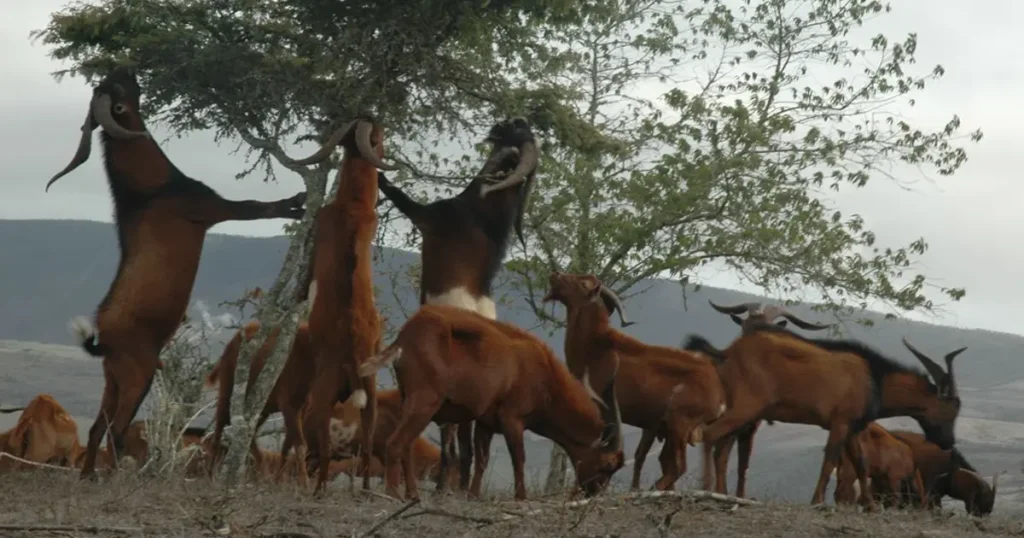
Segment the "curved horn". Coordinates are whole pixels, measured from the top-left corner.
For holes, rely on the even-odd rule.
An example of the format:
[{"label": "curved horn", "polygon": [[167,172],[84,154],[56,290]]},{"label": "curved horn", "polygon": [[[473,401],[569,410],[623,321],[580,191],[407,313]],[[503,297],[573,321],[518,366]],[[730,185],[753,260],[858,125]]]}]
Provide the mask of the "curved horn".
[{"label": "curved horn", "polygon": [[316,164],[326,159],[337,146],[344,139],[357,123],[360,119],[356,119],[335,131],[323,145],[313,154],[305,158],[291,161],[294,164],[301,165]]},{"label": "curved horn", "polygon": [[20,407],[16,407],[0,408],[0,413],[6,414],[8,413],[12,413],[22,411],[26,408],[26,406],[22,406]]},{"label": "curved horn", "polygon": [[760,310],[761,304],[760,302],[743,303],[733,306],[719,306],[709,299],[708,302],[717,311],[724,314],[741,314],[745,312],[756,312]]},{"label": "curved horn", "polygon": [[911,345],[904,336],[902,340],[903,343],[911,352],[924,366],[928,372],[933,378],[936,384],[941,384],[945,376],[945,373],[939,365]]},{"label": "curved horn", "polygon": [[486,161],[481,169],[476,175],[477,177],[488,176],[494,173],[499,165],[507,158],[512,155],[519,156],[519,149],[512,146],[505,146],[492,152],[492,153]]},{"label": "curved horn", "polygon": [[947,367],[948,372],[951,377],[953,375],[953,371],[952,364],[954,359],[961,353],[967,349],[967,346],[964,346],[949,353],[945,356],[945,360]]},{"label": "curved horn", "polygon": [[358,120],[355,133],[355,138],[356,144],[362,158],[372,163],[376,168],[387,171],[392,171],[398,168],[381,161],[377,156],[371,143],[370,138],[373,128],[373,123],[363,120]]},{"label": "curved horn", "polygon": [[781,316],[803,329],[808,330],[823,330],[831,327],[835,324],[828,324],[820,325],[803,320],[784,307],[775,305],[770,305],[763,310],[767,322],[772,322],[776,318]]},{"label": "curved horn", "polygon": [[103,127],[104,131],[115,138],[124,139],[130,139],[150,136],[147,131],[133,131],[123,127],[115,121],[111,113],[112,99],[110,95],[104,94],[99,94],[94,97],[91,103],[91,110],[93,118]]},{"label": "curved horn", "polygon": [[525,142],[520,149],[520,159],[516,168],[503,180],[497,183],[490,185],[486,185],[481,188],[481,197],[485,197],[488,192],[499,190],[519,184],[526,180],[527,175],[535,171],[539,164],[539,151],[535,142]]},{"label": "curved horn", "polygon": [[627,320],[621,301],[615,293],[604,285],[600,285],[600,294],[606,299],[611,301],[615,310],[617,310],[620,318],[620,323],[621,327],[627,327],[636,323]]},{"label": "curved horn", "polygon": [[82,132],[78,146],[72,159],[66,167],[51,178],[46,185],[44,192],[48,192],[49,187],[59,179],[69,173],[88,160],[91,153],[92,132],[95,128],[92,118],[91,102],[86,118],[81,128]]}]

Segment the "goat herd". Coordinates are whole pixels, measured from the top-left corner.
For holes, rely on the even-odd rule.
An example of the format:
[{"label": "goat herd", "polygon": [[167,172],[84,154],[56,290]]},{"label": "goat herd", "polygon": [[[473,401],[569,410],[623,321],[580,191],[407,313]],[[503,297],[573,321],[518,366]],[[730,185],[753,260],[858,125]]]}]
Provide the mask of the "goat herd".
[{"label": "goat herd", "polygon": [[[528,429],[557,443],[573,462],[577,483],[588,496],[600,492],[624,463],[621,424],[641,428],[631,487],[640,488],[640,470],[655,439],[663,440],[656,490],[671,489],[687,469],[686,447],[703,444],[703,488],[725,493],[728,457],[739,440],[738,496],[743,497],[753,438],[762,420],[816,425],[830,432],[812,503],[822,503],[830,477],[837,477],[836,501],[876,507],[875,494],[887,505],[937,506],[946,494],[962,500],[973,515],[991,512],[997,486],[982,479],[955,447],[954,424],[961,406],[951,362],[964,348],[945,355],[946,369],[903,340],[926,371],[911,369],[857,341],[805,338],[785,328],[788,321],[807,331],[830,327],[806,322],[778,305],[712,306],[740,326],[740,336],[722,351],[693,334],[680,349],[643,343],[610,326],[610,315],[617,310],[622,326],[631,325],[617,296],[595,276],[552,272],[544,300],[566,306],[565,364],[539,338],[497,318],[491,283],[505,258],[512,228],[521,242],[524,210],[539,163],[539,147],[527,122],[520,117],[495,124],[487,138],[493,149],[480,172],[459,195],[425,204],[413,200],[386,178],[382,127],[363,115],[335,132],[316,153],[293,164],[319,164],[341,145],[337,196],[318,211],[313,225],[314,247],[308,273],[297,278],[297,301],[309,301],[308,319],[299,324],[286,362],[259,419],[281,411],[286,431],[276,475],[292,462],[300,483],[317,470],[316,492],[341,469],[360,474],[367,489],[371,475],[383,476],[388,495],[417,498],[417,480],[431,474],[440,488],[457,487],[478,496],[494,433],[504,435],[513,464],[516,500],[526,498],[524,431]],[[132,69],[118,66],[94,88],[76,155],[46,188],[89,158],[92,131],[99,126],[121,255],[118,271],[92,322],[78,317],[71,324],[88,354],[102,358],[105,385],[100,408],[83,450],[73,438],[63,460],[81,468],[81,477],[94,477],[99,453],[112,468],[118,460],[98,448],[106,432],[108,451],[145,458],[140,423],[132,422],[161,362],[158,355],[184,318],[207,229],[223,221],[279,218],[300,219],[305,213],[305,193],[273,202],[227,200],[177,169],[151,138],[140,114],[140,89]],[[384,348],[371,280],[371,243],[377,228],[378,191],[406,216],[422,235],[420,309],[405,322],[394,341]],[[233,337],[206,383],[219,389],[214,433],[187,429],[183,444],[201,443],[206,449],[202,472],[212,472],[223,459],[221,436],[230,419],[230,399],[240,344],[256,335],[260,323],[251,320]],[[53,437],[54,427],[32,429],[32,421],[53,425],[71,420],[53,400],[39,396],[23,414],[17,426],[3,437],[3,450],[27,459],[30,434]],[[894,416],[913,416],[924,432],[888,431],[873,421]],[[276,326],[255,356],[249,378],[250,389],[281,332]],[[399,389],[376,392],[376,371],[393,364]],[[442,428],[440,449],[420,436],[432,420]],[[254,444],[252,454],[257,462],[268,459]]]}]

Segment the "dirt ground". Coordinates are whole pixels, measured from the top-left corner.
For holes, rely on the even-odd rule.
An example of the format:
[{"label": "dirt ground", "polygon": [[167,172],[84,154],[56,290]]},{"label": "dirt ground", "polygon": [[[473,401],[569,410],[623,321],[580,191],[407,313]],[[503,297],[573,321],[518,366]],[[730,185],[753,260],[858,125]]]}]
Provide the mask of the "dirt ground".
[{"label": "dirt ground", "polygon": [[[613,537],[851,537],[950,538],[1024,536],[1024,515],[998,514],[981,521],[948,512],[933,514],[897,512],[859,513],[855,509],[772,503],[750,506],[688,498],[629,498],[623,493],[610,494],[595,502],[576,507],[568,504],[566,494],[516,503],[503,495],[478,502],[434,494],[432,484],[422,483],[422,503],[410,506],[377,493],[349,492],[347,477],[339,478],[320,500],[292,485],[247,484],[229,492],[207,480],[155,479],[144,480],[126,473],[95,483],[78,481],[77,473],[44,470],[0,475],[0,537],[79,536],[111,536],[182,537],[217,536],[296,538],[355,536],[456,538],[473,536],[490,537],[545,536]],[[374,492],[382,490],[376,481]]]}]

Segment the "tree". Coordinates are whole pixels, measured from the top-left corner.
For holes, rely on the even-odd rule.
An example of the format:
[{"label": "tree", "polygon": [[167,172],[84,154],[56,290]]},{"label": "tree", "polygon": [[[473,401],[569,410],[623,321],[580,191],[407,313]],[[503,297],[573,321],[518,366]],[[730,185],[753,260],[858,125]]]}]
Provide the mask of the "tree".
[{"label": "tree", "polygon": [[[425,0],[414,2],[330,3],[317,0],[262,2],[243,0],[158,1],[154,0],[105,0],[95,5],[76,3],[54,14],[46,28],[32,34],[52,47],[51,56],[70,64],[55,77],[71,74],[94,80],[116,64],[132,64],[139,68],[146,116],[163,123],[180,136],[196,130],[214,130],[218,140],[235,137],[247,145],[251,166],[238,174],[239,180],[261,169],[267,180],[276,179],[275,164],[302,177],[307,190],[308,215],[287,230],[293,240],[278,278],[263,297],[255,316],[263,323],[260,331],[241,351],[232,415],[246,418],[228,438],[231,447],[225,467],[229,485],[240,476],[256,415],[279,372],[301,310],[290,288],[308,261],[311,219],[326,197],[327,178],[333,161],[315,167],[295,166],[286,139],[321,141],[357,113],[371,111],[388,126],[389,140],[415,143],[482,120],[494,106],[476,94],[509,85],[507,74],[535,35],[534,24],[573,20],[574,1],[502,0],[486,3],[465,1]],[[252,355],[275,325],[283,327],[276,349],[248,399],[240,396]],[[391,155],[398,145],[389,143]]]},{"label": "tree", "polygon": [[[944,75],[941,67],[921,71],[914,65],[917,42],[914,33],[898,41],[879,35],[858,41],[852,37],[863,23],[890,10],[887,4],[874,0],[764,0],[681,2],[662,0],[605,1],[579,26],[548,33],[556,53],[535,63],[530,79],[576,90],[572,98],[548,109],[539,122],[546,131],[543,174],[531,197],[528,223],[531,239],[528,251],[509,265],[519,276],[533,312],[550,327],[559,323],[538,304],[550,269],[593,274],[625,299],[645,278],[669,276],[688,283],[699,268],[716,261],[768,292],[790,297],[801,290],[814,290],[824,298],[819,308],[846,317],[876,301],[901,310],[931,310],[936,306],[924,291],[931,284],[923,274],[910,275],[914,259],[928,248],[923,238],[901,248],[879,246],[860,215],[843,216],[825,195],[843,185],[859,188],[875,177],[898,179],[891,169],[901,163],[952,175],[967,158],[961,140],[980,141],[980,130],[963,137],[958,117],[933,130],[903,118],[927,83]],[[564,482],[564,459],[556,447],[549,486]],[[954,302],[966,293],[962,288],[939,289]],[[826,85],[815,82],[826,75],[836,80]]]}]

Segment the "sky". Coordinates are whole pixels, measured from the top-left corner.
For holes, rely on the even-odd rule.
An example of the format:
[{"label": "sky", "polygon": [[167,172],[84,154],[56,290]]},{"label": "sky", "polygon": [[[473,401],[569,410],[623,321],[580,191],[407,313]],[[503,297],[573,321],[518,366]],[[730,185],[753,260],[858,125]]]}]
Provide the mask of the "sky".
[{"label": "sky", "polygon": [[[967,287],[967,296],[958,303],[947,304],[943,315],[912,314],[907,317],[966,328],[979,328],[1023,334],[1018,305],[1024,304],[1024,249],[1017,248],[1016,239],[1024,228],[1024,184],[1018,180],[1017,146],[1024,137],[1024,109],[1018,105],[1024,85],[1024,66],[1000,56],[1015,52],[1021,43],[1016,27],[1024,12],[1024,4],[1013,0],[990,0],[983,9],[955,0],[905,0],[895,3],[893,12],[865,31],[893,33],[917,32],[919,66],[944,65],[946,76],[929,87],[910,114],[918,123],[939,124],[958,113],[967,132],[979,127],[985,132],[983,142],[969,146],[969,159],[955,176],[917,182],[910,192],[880,178],[862,189],[844,189],[834,200],[839,210],[862,215],[881,243],[897,248],[923,235],[930,246],[919,266],[940,285]],[[28,41],[29,31],[46,26],[50,13],[63,7],[65,0],[41,0],[9,4],[0,23],[0,74],[0,140],[5,150],[0,156],[4,172],[0,219],[84,219],[111,222],[112,207],[96,147],[91,160],[44,192],[45,182],[71,159],[90,92],[84,81],[68,78],[58,84],[49,74],[63,66],[48,58],[45,46]],[[211,133],[193,133],[187,138],[170,138],[166,131],[155,128],[158,143],[182,171],[207,183],[226,198],[272,200],[290,196],[303,189],[299,177],[282,172],[279,183],[265,183],[254,177],[238,182],[233,176],[244,167],[244,154],[232,154],[236,143],[215,144]],[[282,220],[220,224],[212,232],[259,236],[281,234]],[[758,292],[728,274],[716,274],[701,281],[707,285]],[[311,148],[293,150],[294,156],[304,156]]]}]

